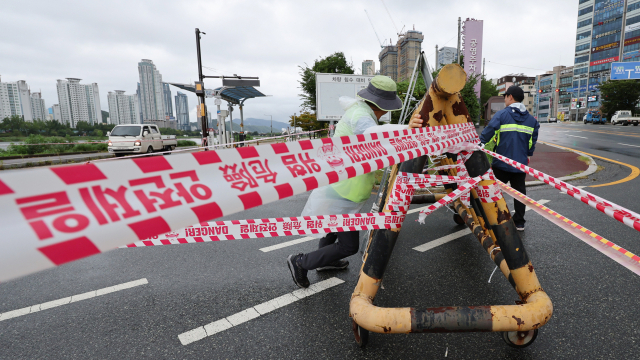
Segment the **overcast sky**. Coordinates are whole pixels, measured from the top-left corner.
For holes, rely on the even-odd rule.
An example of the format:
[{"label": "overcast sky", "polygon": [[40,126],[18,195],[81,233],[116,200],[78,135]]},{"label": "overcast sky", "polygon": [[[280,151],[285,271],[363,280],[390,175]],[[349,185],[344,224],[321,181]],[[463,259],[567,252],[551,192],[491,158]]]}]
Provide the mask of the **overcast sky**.
[{"label": "overcast sky", "polygon": [[[207,75],[225,75],[260,76],[260,91],[272,97],[246,100],[245,117],[270,119],[265,114],[273,115],[274,120],[285,121],[289,115],[300,111],[299,65],[312,64],[314,60],[341,50],[359,71],[363,59],[374,59],[378,70],[379,43],[364,11],[368,11],[380,38],[397,40],[396,29],[380,0],[266,1],[112,0],[108,1],[24,0],[2,2],[2,20],[0,26],[0,74],[3,81],[27,80],[32,92],[41,90],[47,107],[57,103],[56,80],[70,77],[81,78],[83,83],[99,83],[102,109],[108,111],[107,92],[124,89],[128,94],[135,93],[138,76],[137,64],[140,59],[152,59],[166,82],[192,83],[198,77],[194,28],[208,33],[202,37],[202,61]],[[385,3],[396,27],[422,31],[425,37],[422,47],[433,65],[435,45],[456,47],[457,17],[484,20],[484,40],[483,55],[487,61],[486,72],[490,79],[520,72],[530,76],[542,73],[557,65],[572,65],[575,43],[578,0],[547,0],[508,2],[502,1],[438,0],[402,1],[386,0]],[[195,121],[196,97],[189,94],[191,121]],[[205,81],[206,88],[214,88],[222,84],[217,78]],[[206,102],[213,109],[213,98]],[[178,89],[172,87],[173,97]]]}]

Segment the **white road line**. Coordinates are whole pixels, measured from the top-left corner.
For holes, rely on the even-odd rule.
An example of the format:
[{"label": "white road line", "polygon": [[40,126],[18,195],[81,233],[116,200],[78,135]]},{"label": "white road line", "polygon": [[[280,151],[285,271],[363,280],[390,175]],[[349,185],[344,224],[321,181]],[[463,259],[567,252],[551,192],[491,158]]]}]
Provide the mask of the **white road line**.
[{"label": "white road line", "polygon": [[469,234],[472,232],[467,228],[464,229],[451,234],[429,242],[413,248],[415,250],[420,252],[424,252],[431,249]]},{"label": "white road line", "polygon": [[627,144],[622,143],[618,143],[618,144],[628,146],[636,147],[640,147],[640,146]]},{"label": "white road line", "polygon": [[178,337],[182,345],[186,345],[223,331],[263,315],[267,313],[290,304],[299,300],[335,286],[345,282],[341,279],[335,277],[313,284],[308,288],[300,289],[252,307],[227,317],[178,335]]},{"label": "white road line", "polygon": [[589,139],[586,137],[577,136],[573,135],[568,135],[568,134],[565,136],[575,137],[585,139]]},{"label": "white road line", "polygon": [[13,318],[64,305],[111,293],[114,292],[131,288],[142,285],[148,284],[147,278],[137,280],[113,286],[92,291],[73,296],[51,301],[36,305],[3,313],[0,313],[0,321],[7,320]]},{"label": "white road line", "polygon": [[267,252],[279,249],[290,246],[309,241],[316,239],[312,237],[303,237],[297,239],[285,242],[267,247],[258,249],[261,251],[266,252]]},{"label": "white road line", "polygon": [[[451,241],[455,240],[466,235],[471,234],[471,231],[467,228],[456,232],[440,238],[426,243],[413,248],[415,250],[421,252],[425,252],[439,246]],[[538,203],[543,204],[550,202],[550,200],[539,200]],[[525,211],[531,210],[528,206]],[[418,211],[421,209],[415,209]]]}]

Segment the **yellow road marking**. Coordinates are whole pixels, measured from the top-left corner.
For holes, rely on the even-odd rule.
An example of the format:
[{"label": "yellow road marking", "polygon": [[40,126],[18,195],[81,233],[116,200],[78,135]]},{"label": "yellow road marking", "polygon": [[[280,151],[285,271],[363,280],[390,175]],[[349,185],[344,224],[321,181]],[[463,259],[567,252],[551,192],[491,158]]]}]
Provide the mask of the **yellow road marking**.
[{"label": "yellow road marking", "polygon": [[[584,130],[580,129],[582,130],[574,130],[577,131],[584,131],[598,133],[614,135],[618,135],[630,137],[636,137],[636,138],[640,137],[640,135],[634,134],[626,134],[614,132],[605,131],[591,130]],[[566,129],[568,128],[564,128],[562,129]]]},{"label": "yellow road marking", "polygon": [[622,183],[627,182],[636,178],[640,175],[640,169],[632,165],[600,156],[588,153],[583,151],[570,148],[551,143],[542,141],[537,141],[544,144],[554,145],[561,148],[578,152],[594,157],[598,158],[621,165],[625,166],[631,169],[631,174],[624,178],[620,180],[608,183],[596,185],[586,186],[589,187],[601,187],[615,185]]}]

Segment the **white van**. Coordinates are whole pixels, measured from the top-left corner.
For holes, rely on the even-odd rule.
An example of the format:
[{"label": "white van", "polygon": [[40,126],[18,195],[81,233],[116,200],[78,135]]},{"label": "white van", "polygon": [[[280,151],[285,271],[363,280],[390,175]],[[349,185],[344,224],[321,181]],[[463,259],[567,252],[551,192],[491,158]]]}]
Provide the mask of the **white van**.
[{"label": "white van", "polygon": [[126,154],[130,154],[151,153],[155,151],[166,151],[175,149],[177,142],[175,135],[161,135],[157,126],[152,124],[132,124],[130,125],[118,125],[114,127],[112,131],[107,134],[109,136],[108,147],[108,151],[118,156],[122,156]]}]

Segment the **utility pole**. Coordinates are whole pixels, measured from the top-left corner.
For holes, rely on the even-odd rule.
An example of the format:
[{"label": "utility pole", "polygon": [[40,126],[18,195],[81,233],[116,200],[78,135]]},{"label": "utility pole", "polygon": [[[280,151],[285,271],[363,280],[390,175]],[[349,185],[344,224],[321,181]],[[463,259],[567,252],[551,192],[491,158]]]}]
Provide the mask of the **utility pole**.
[{"label": "utility pole", "polygon": [[198,115],[201,126],[202,140],[202,145],[207,150],[208,143],[207,138],[207,130],[208,126],[206,106],[205,102],[205,98],[204,83],[203,84],[204,77],[202,71],[201,53],[200,44],[200,34],[207,34],[202,32],[197,28],[195,30],[197,49],[198,70],[199,76],[199,84],[196,84],[196,94],[198,98],[199,103],[198,107],[199,107]]},{"label": "utility pole", "polygon": [[461,53],[460,55],[461,47],[461,17],[459,17],[458,20],[458,40],[457,47],[458,61],[458,65],[461,65]]},{"label": "utility pole", "polygon": [[273,133],[272,120],[272,115],[266,115],[266,114],[263,116],[270,116],[271,122],[271,137],[273,137]]},{"label": "utility pole", "polygon": [[435,69],[437,72],[438,68],[439,60],[438,45],[436,45],[435,48]]},{"label": "utility pole", "polygon": [[484,78],[485,74],[485,60],[487,59],[483,58],[483,67],[482,74],[482,78]]}]

